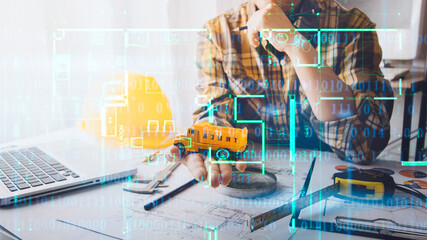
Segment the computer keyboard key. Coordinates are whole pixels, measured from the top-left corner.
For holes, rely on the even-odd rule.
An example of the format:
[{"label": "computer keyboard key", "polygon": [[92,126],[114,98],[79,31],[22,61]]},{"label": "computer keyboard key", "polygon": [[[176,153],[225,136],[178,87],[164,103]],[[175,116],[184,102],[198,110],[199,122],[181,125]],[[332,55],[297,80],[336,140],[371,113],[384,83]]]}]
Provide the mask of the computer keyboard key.
[{"label": "computer keyboard key", "polygon": [[27,182],[31,183],[30,184],[35,182],[39,182],[39,179],[36,178],[36,179],[27,180]]},{"label": "computer keyboard key", "polygon": [[33,159],[33,163],[38,164],[36,165],[45,164],[45,162],[39,159],[35,159],[34,161]]},{"label": "computer keyboard key", "polygon": [[8,174],[15,172],[12,168],[6,168],[8,169],[3,169],[3,173],[7,175]]},{"label": "computer keyboard key", "polygon": [[53,169],[51,170],[46,171],[47,174],[52,175],[56,174],[57,172],[57,171]]},{"label": "computer keyboard key", "polygon": [[78,175],[74,173],[73,173],[70,175],[74,178],[79,178],[79,175]]},{"label": "computer keyboard key", "polygon": [[49,177],[46,177],[44,178],[39,179],[45,184],[55,183],[54,182],[56,181],[54,180],[53,179]]},{"label": "computer keyboard key", "polygon": [[45,173],[41,171],[38,172],[33,172],[34,175],[38,178],[40,178],[41,175]]},{"label": "computer keyboard key", "polygon": [[39,178],[39,179],[48,177],[48,175],[42,172],[43,173],[36,174],[36,177]]},{"label": "computer keyboard key", "polygon": [[38,168],[34,166],[32,167],[27,168],[32,172],[34,173],[35,172],[40,172],[42,171]]},{"label": "computer keyboard key", "polygon": [[60,163],[54,159],[46,154],[39,154],[41,155],[37,155],[47,163],[50,165]]},{"label": "computer keyboard key", "polygon": [[7,175],[15,173],[15,170],[14,170],[10,168],[9,169],[2,171]]},{"label": "computer keyboard key", "polygon": [[16,184],[17,188],[19,188],[21,190],[25,189],[30,188],[30,185],[26,183],[21,183],[23,184]]},{"label": "computer keyboard key", "polygon": [[29,166],[31,162],[29,161],[25,161],[21,160],[21,162],[24,166],[28,167]]},{"label": "computer keyboard key", "polygon": [[22,184],[28,182],[22,179],[21,179],[19,180],[15,182],[13,182],[17,185],[18,184]]},{"label": "computer keyboard key", "polygon": [[30,175],[31,173],[29,171],[25,170],[25,171],[18,172],[22,175],[20,176],[26,177]]},{"label": "computer keyboard key", "polygon": [[12,192],[19,190],[14,186],[12,187],[11,187],[8,189]]},{"label": "computer keyboard key", "polygon": [[54,170],[54,169],[49,167],[45,167],[41,169],[46,172],[49,171]]},{"label": "computer keyboard key", "polygon": [[53,166],[57,171],[61,171],[69,169],[67,168],[66,167],[62,165],[63,166]]},{"label": "computer keyboard key", "polygon": [[7,174],[9,178],[13,179],[14,178],[21,178],[19,174],[15,172],[9,174]]},{"label": "computer keyboard key", "polygon": [[28,182],[40,181],[39,180],[39,179],[35,177],[31,177],[33,178],[24,179]]},{"label": "computer keyboard key", "polygon": [[38,165],[41,169],[46,171],[47,170],[52,169],[49,165],[42,163],[44,164],[40,164]]},{"label": "computer keyboard key", "polygon": [[50,176],[43,172],[40,174],[38,175],[41,176],[43,178],[48,176]]},{"label": "computer keyboard key", "polygon": [[30,185],[33,187],[35,187],[43,185],[44,184],[39,181],[36,182],[30,182]]},{"label": "computer keyboard key", "polygon": [[2,180],[5,184],[10,183],[12,182],[8,179],[4,179],[6,180]]},{"label": "computer keyboard key", "polygon": [[36,167],[29,169],[35,174],[41,172],[42,172],[42,170],[38,168],[34,168]]},{"label": "computer keyboard key", "polygon": [[68,172],[64,172],[66,173],[62,173],[62,175],[66,176],[70,176],[71,174]]},{"label": "computer keyboard key", "polygon": [[50,176],[53,178],[53,179],[59,182],[60,181],[66,180],[66,178],[60,174],[58,173],[55,174]]},{"label": "computer keyboard key", "polygon": [[23,181],[22,178],[11,178],[11,181],[15,183],[18,182]]}]

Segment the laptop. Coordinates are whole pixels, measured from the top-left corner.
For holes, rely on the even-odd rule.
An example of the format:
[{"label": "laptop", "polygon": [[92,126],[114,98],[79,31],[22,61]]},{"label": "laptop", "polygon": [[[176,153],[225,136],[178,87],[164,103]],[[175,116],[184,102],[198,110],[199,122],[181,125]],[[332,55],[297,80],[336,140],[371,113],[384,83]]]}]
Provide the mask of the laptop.
[{"label": "laptop", "polygon": [[11,145],[0,148],[0,206],[6,206],[20,203],[35,204],[42,201],[44,196],[86,187],[97,184],[115,182],[136,174],[137,165],[141,158],[141,149],[123,148],[115,141],[92,136],[75,127],[22,141],[15,142]]}]

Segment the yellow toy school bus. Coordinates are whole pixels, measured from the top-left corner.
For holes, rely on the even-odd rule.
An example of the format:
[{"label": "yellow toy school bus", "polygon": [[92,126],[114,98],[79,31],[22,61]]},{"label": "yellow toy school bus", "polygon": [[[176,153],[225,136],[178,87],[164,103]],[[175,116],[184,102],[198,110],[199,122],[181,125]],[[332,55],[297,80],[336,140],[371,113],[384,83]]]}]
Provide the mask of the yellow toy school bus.
[{"label": "yellow toy school bus", "polygon": [[186,135],[180,135],[175,138],[174,143],[180,150],[181,156],[184,152],[203,153],[207,153],[210,146],[212,153],[212,157],[219,159],[240,159],[246,148],[247,142],[247,135],[248,131],[247,128],[242,129],[226,127],[213,126],[209,123],[203,122],[193,125],[189,128]]}]

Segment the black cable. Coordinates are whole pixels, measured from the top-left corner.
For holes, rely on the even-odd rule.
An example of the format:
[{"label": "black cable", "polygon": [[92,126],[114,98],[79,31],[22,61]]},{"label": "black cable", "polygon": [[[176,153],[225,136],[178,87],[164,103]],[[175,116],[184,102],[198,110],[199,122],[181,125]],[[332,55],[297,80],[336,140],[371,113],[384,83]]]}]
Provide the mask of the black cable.
[{"label": "black cable", "polygon": [[421,197],[426,198],[426,196],[422,193],[420,192],[416,189],[408,185],[398,184],[396,184],[397,187],[396,188],[400,190],[402,190],[402,187],[407,189],[404,190],[407,190],[417,193],[418,196],[423,196]]},{"label": "black cable", "polygon": [[411,195],[413,195],[425,201],[427,197],[422,193],[412,187],[406,185],[400,184],[396,184],[396,189],[401,190],[403,192],[407,193]]}]

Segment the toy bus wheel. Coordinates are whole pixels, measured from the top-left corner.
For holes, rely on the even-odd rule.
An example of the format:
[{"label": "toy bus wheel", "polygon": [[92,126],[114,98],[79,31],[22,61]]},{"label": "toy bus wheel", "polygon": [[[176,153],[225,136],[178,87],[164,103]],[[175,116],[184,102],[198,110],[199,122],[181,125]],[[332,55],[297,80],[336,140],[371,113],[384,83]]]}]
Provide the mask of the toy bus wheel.
[{"label": "toy bus wheel", "polygon": [[222,159],[226,160],[230,158],[230,151],[227,149],[220,149],[216,151],[216,158],[218,159]]},{"label": "toy bus wheel", "polygon": [[235,160],[241,160],[243,157],[243,152],[234,152]]}]

